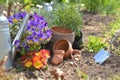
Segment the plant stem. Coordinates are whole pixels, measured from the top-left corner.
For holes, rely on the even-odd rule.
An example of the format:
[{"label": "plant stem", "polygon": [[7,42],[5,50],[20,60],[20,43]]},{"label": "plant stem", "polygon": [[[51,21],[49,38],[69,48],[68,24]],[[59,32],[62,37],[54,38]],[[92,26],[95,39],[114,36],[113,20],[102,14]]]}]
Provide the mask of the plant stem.
[{"label": "plant stem", "polygon": [[12,6],[12,1],[10,0],[8,3],[8,8],[7,13],[7,17],[10,17],[10,14]]},{"label": "plant stem", "polygon": [[31,3],[26,3],[28,4],[24,4],[19,10],[20,11],[28,5]]}]

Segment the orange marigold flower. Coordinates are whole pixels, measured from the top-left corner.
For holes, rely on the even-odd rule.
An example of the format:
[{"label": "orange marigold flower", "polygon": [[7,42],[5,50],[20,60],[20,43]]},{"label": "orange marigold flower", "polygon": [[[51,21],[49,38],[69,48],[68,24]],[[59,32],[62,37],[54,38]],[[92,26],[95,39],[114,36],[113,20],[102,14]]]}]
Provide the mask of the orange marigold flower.
[{"label": "orange marigold flower", "polygon": [[37,69],[39,69],[43,67],[43,63],[39,60],[40,61],[33,62],[33,66]]}]

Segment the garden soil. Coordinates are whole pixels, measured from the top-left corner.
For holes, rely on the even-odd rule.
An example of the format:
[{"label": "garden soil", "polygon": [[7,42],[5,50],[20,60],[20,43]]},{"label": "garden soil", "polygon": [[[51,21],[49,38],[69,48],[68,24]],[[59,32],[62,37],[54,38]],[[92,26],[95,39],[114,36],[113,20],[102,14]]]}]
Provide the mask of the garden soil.
[{"label": "garden soil", "polygon": [[[52,75],[51,72],[56,68],[58,68],[65,73],[64,79],[62,80],[85,80],[85,79],[86,75],[90,76],[86,80],[110,80],[108,79],[114,75],[119,74],[120,74],[120,56],[114,55],[110,56],[102,65],[95,63],[95,60],[94,62],[93,58],[96,53],[91,53],[85,50],[85,48],[84,48],[82,49],[81,50],[81,55],[79,54],[74,55],[73,58],[74,59],[68,58],[64,59],[64,61],[60,64],[56,66],[51,65],[49,61],[48,66],[49,67],[45,70],[22,70],[21,66],[18,63],[18,57],[15,61],[15,68],[9,72],[4,74],[6,76],[13,76],[14,78],[13,80],[55,80]],[[109,16],[102,16],[98,14],[94,15],[90,13],[86,12],[84,12],[83,22],[84,24],[82,31],[84,36],[83,39],[84,39],[84,43],[88,42],[87,41],[88,36],[91,35],[97,36],[101,36],[103,35],[105,31],[105,27],[108,27],[109,29],[109,23],[115,19]],[[49,49],[50,45],[51,44],[47,44],[49,45],[46,45]],[[11,77],[9,80],[12,80]],[[4,79],[0,79],[0,80],[4,80]],[[81,57],[82,54],[82,59]],[[52,53],[51,54],[52,56]],[[9,79],[6,79],[7,80]]]}]

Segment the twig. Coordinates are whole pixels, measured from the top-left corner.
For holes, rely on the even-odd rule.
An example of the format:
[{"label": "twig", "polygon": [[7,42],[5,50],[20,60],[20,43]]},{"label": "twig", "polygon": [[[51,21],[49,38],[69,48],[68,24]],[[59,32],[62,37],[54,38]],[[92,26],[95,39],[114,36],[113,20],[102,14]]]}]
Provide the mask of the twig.
[{"label": "twig", "polygon": [[28,5],[31,3],[26,3],[28,4],[24,4],[19,10],[20,11]]}]

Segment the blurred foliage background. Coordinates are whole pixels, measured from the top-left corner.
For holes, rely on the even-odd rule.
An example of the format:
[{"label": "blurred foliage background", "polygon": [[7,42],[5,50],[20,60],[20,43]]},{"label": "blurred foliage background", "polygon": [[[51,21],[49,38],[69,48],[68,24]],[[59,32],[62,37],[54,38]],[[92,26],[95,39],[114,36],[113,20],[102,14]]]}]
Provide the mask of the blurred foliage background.
[{"label": "blurred foliage background", "polygon": [[0,3],[1,4],[5,4],[8,8],[9,3],[18,2],[22,3],[23,5],[26,4],[31,3],[35,5],[37,4],[41,4],[41,6],[44,2],[51,3],[52,2],[56,4],[56,3],[65,4],[73,4],[77,5],[75,4],[79,5],[80,10],[86,10],[94,14],[99,14],[110,15],[108,14],[112,15],[110,14],[115,15],[119,15],[120,11],[120,0],[1,0]]},{"label": "blurred foliage background", "polygon": [[[51,19],[52,19],[51,16],[51,12],[48,12],[44,9],[40,9],[37,7],[35,6],[38,5],[43,5],[43,3],[48,2],[46,3],[51,3],[49,4],[53,7],[53,11],[60,6],[58,5],[68,4],[66,5],[76,6],[77,9],[82,12],[83,11],[87,11],[93,14],[101,14],[105,16],[107,15],[118,16],[119,16],[120,12],[120,0],[0,0],[0,5],[4,5],[7,9],[8,16],[10,16],[10,12],[12,12],[14,15],[14,12],[17,12],[21,9],[17,9],[16,5],[20,5],[21,6],[17,8],[26,9],[28,11],[30,11],[30,7],[34,13],[34,11],[36,11],[41,15],[45,17],[49,25],[50,25]],[[120,19],[117,19],[115,22],[110,24],[111,28],[108,34],[108,35],[112,35],[118,28],[119,30],[120,24]],[[119,75],[116,79],[111,79],[114,80],[120,80],[120,79]],[[13,8],[11,8],[16,10],[14,11],[9,9],[12,9],[9,7],[13,6]],[[120,54],[120,49],[119,52]]]}]

